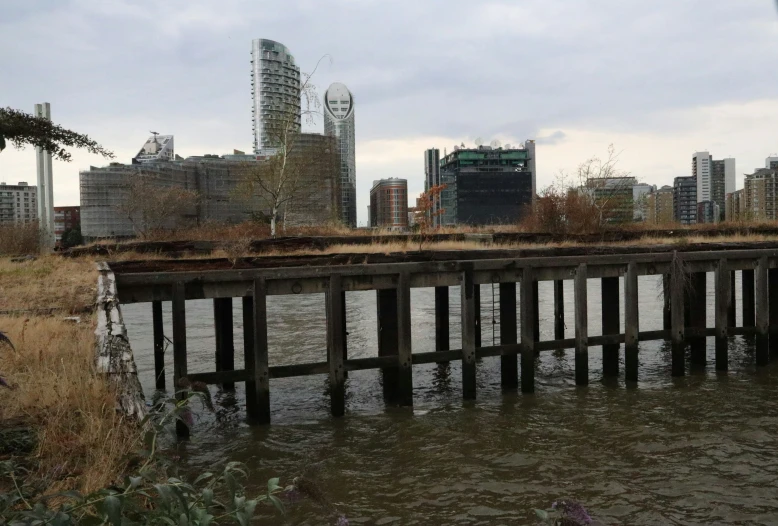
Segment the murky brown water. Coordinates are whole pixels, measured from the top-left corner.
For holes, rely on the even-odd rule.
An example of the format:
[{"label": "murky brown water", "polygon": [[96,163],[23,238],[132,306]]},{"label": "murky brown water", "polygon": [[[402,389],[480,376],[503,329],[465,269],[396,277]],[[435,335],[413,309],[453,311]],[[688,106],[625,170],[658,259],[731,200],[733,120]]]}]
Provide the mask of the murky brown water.
[{"label": "murky brown water", "polygon": [[[568,496],[582,501],[604,524],[778,524],[778,365],[755,369],[752,346],[740,337],[731,339],[729,373],[717,375],[712,366],[679,379],[671,379],[669,348],[657,341],[641,344],[639,386],[627,388],[622,381],[602,384],[599,347],[590,349],[590,387],[575,388],[572,351],[542,354],[538,364],[535,395],[502,394],[499,384],[499,358],[484,359],[478,365],[478,401],[462,403],[459,364],[414,366],[414,408],[386,408],[383,403],[378,371],[350,372],[347,385],[347,417],[330,418],[325,376],[276,380],[271,383],[272,425],[263,428],[246,426],[242,384],[234,394],[213,390],[217,413],[201,413],[183,455],[185,464],[195,470],[236,459],[246,463],[259,490],[272,475],[288,479],[304,470],[312,471],[331,502],[355,524],[535,524],[532,508],[548,506],[555,498]],[[324,296],[269,297],[271,365],[325,360]],[[375,292],[346,294],[350,357],[374,356],[376,352]],[[214,342],[211,301],[187,302],[189,372],[212,371]],[[149,396],[154,392],[150,305],[127,305],[122,308],[144,387]],[[414,352],[434,351],[434,314],[432,289],[412,290]],[[661,329],[661,309],[654,277],[640,277],[640,330]],[[332,524],[333,520],[309,502],[290,507],[286,524]],[[541,338],[552,338],[552,284],[540,283]],[[492,343],[492,287],[481,287],[483,346]],[[599,281],[589,280],[590,335],[600,334]],[[451,288],[451,348],[460,346],[458,291]],[[241,367],[242,332],[239,300],[235,304],[236,367]],[[712,327],[713,283],[710,279],[708,318]],[[568,335],[572,336],[572,304],[566,307]],[[169,305],[165,305],[166,332],[170,333]],[[708,345],[708,360],[713,364],[713,339]],[[172,350],[168,351],[168,370],[172,370]],[[572,300],[572,287],[566,289],[566,300]]]}]

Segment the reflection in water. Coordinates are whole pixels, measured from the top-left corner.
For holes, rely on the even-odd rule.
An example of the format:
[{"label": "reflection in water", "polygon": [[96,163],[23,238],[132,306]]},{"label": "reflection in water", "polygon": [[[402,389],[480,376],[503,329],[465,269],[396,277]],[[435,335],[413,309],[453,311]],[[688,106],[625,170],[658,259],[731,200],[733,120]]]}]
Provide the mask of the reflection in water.
[{"label": "reflection in water", "polygon": [[[599,347],[590,349],[590,387],[575,388],[572,351],[542,353],[537,364],[535,395],[500,392],[499,358],[482,359],[478,366],[478,401],[469,404],[461,401],[461,369],[458,363],[414,366],[414,408],[386,408],[382,400],[379,371],[350,371],[347,383],[347,416],[330,419],[326,376],[274,380],[271,385],[272,426],[247,427],[242,385],[233,393],[212,389],[217,412],[201,414],[182,456],[191,468],[199,469],[233,459],[248,463],[254,487],[260,488],[270,476],[291,477],[304,471],[312,472],[333,503],[356,524],[532,524],[532,508],[543,508],[559,496],[581,499],[604,523],[637,524],[714,524],[774,523],[778,518],[778,436],[778,367],[754,368],[752,345],[741,337],[731,339],[729,373],[720,374],[710,367],[673,380],[670,375],[670,349],[661,341],[640,344],[640,381],[637,388],[626,387],[622,379],[602,384]],[[269,336],[271,365],[325,360],[324,295],[269,297]],[[375,356],[377,343],[375,292],[347,293],[349,357]],[[211,301],[186,302],[190,372],[213,370],[214,343]],[[153,363],[149,304],[124,306],[123,311],[146,394],[153,393]],[[431,288],[412,291],[414,352],[434,351],[434,295]],[[661,329],[661,310],[655,277],[640,277],[640,330]],[[483,286],[481,294],[483,346],[499,342],[498,320],[493,324],[491,286]],[[551,283],[540,283],[541,339],[553,338],[553,300]],[[310,503],[301,503],[290,510],[288,523],[318,525],[326,522]],[[590,335],[600,334],[599,282],[589,280]],[[459,292],[451,288],[451,347],[460,347]],[[239,300],[235,302],[236,367],[242,367],[242,330]],[[568,336],[573,334],[572,283],[565,283]],[[713,325],[713,286],[709,281],[708,324]],[[713,339],[708,346],[708,363],[714,363]],[[165,325],[170,334],[169,305],[165,305]],[[167,368],[172,371],[172,354],[169,350]]]}]

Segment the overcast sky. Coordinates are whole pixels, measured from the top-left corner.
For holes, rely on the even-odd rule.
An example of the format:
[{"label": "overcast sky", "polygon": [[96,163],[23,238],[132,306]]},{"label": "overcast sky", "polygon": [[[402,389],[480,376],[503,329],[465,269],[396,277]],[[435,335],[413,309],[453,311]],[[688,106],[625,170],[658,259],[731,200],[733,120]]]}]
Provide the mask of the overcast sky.
[{"label": "overcast sky", "polygon": [[[572,170],[590,155],[604,155],[610,142],[621,152],[621,167],[646,182],[662,185],[690,172],[692,153],[708,149],[715,158],[736,157],[740,188],[743,174],[764,165],[764,158],[778,151],[778,13],[775,0],[506,0],[502,1],[418,0],[136,0],[3,0],[0,20],[0,104],[31,112],[35,102],[51,102],[53,121],[91,136],[116,153],[118,162],[130,162],[151,131],[175,135],[176,153],[184,156],[252,149],[249,46],[253,38],[270,38],[288,46],[303,71],[311,72],[321,56],[328,54],[313,79],[321,95],[334,80],[345,83],[355,96],[358,215],[364,225],[370,185],[375,178],[407,177],[411,196],[423,188],[423,150],[432,146],[450,150],[456,144],[472,145],[476,137],[514,144],[537,138],[538,189],[548,184],[560,170]],[[98,156],[75,152],[72,163],[54,162],[55,205],[71,205],[79,202],[78,171],[107,162]],[[34,151],[6,149],[0,156],[0,182],[36,181]],[[321,120],[308,128],[322,131]]]}]

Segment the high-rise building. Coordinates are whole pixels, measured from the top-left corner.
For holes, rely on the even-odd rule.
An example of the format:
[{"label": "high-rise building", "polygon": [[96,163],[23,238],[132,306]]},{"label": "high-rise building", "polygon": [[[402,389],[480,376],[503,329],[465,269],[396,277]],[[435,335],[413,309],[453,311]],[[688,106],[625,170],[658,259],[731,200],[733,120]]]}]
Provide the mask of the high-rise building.
[{"label": "high-rise building", "polygon": [[175,160],[174,149],[174,137],[171,135],[160,135],[156,133],[152,133],[152,135],[144,144],[137,155],[132,160],[132,164],[140,164],[149,162],[164,161],[164,160],[171,161]]},{"label": "high-rise building", "polygon": [[408,228],[408,211],[407,180],[395,178],[375,180],[370,191],[370,226],[395,230],[402,230]]},{"label": "high-rise building", "polygon": [[778,219],[778,169],[760,168],[755,173],[746,175],[744,181],[745,207],[743,218],[751,220],[774,220]]},{"label": "high-rise building", "polygon": [[300,68],[295,64],[295,59],[284,45],[269,39],[256,39],[252,41],[251,60],[251,77],[252,109],[254,140],[254,149],[257,154],[262,150],[277,147],[280,126],[289,125],[297,132],[300,128],[301,98]]},{"label": "high-rise building", "polygon": [[771,156],[766,158],[765,163],[765,168],[774,169],[778,169],[778,156]]},{"label": "high-rise building", "polygon": [[528,140],[526,146],[521,148],[482,146],[475,148],[456,147],[453,151],[440,160],[440,183],[447,186],[441,194],[441,206],[444,212],[439,216],[441,225],[469,224],[476,225],[514,223],[531,210],[533,200],[534,160],[530,158],[530,152],[534,150],[534,142]]},{"label": "high-rise building", "polygon": [[722,215],[725,209],[725,200],[726,194],[735,192],[736,172],[735,158],[727,158],[720,160],[712,160],[711,165],[711,199],[719,208]]},{"label": "high-rise building", "polygon": [[720,160],[714,160],[708,151],[695,153],[692,162],[692,176],[696,181],[697,202],[714,201],[718,206],[720,211],[725,211],[725,195],[735,191],[736,177],[736,166],[734,158],[727,158]]},{"label": "high-rise building", "polygon": [[684,225],[697,224],[697,181],[694,176],[689,177],[676,177],[674,180],[674,192],[673,196],[674,212],[674,220]]},{"label": "high-rise building", "polygon": [[712,159],[710,153],[706,151],[695,153],[692,160],[692,175],[696,184],[696,197],[697,201],[707,201],[711,199],[711,165]]},{"label": "high-rise building", "polygon": [[324,94],[324,135],[336,137],[340,154],[341,193],[342,192],[341,202],[342,222],[347,226],[354,228],[357,224],[355,153],[355,116],[354,97],[344,84],[336,82],[330,85]]},{"label": "high-rise building", "polygon": [[[425,151],[424,156],[425,186],[425,192],[431,188],[441,185],[440,168],[440,151],[436,148],[430,148]],[[441,203],[441,194],[435,195],[431,206],[432,220],[433,226],[437,227],[441,225],[441,219],[437,212],[442,208]]]},{"label": "high-rise building", "polygon": [[652,223],[661,224],[669,224],[674,222],[673,197],[674,189],[670,186],[666,185],[649,195],[648,214],[647,221]]},{"label": "high-rise building", "polygon": [[643,183],[635,183],[632,187],[633,217],[631,218],[635,221],[640,222],[647,221],[649,213],[648,210],[649,196],[654,194],[656,190],[656,186]]},{"label": "high-rise building", "polygon": [[609,223],[624,223],[631,222],[635,217],[636,203],[634,199],[634,188],[637,184],[636,177],[627,176],[623,177],[600,177],[587,179],[580,191],[588,194],[602,214],[602,219]]},{"label": "high-rise building", "polygon": [[4,182],[0,183],[0,223],[26,223],[38,220],[38,187],[29,185],[27,182],[20,182],[16,185],[9,185]]}]

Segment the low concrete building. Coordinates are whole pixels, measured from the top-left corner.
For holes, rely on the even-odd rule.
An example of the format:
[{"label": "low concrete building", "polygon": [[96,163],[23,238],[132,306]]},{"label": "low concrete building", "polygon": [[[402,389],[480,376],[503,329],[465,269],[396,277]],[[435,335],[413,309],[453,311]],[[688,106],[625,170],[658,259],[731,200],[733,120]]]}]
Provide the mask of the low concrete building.
[{"label": "low concrete building", "polygon": [[745,189],[741,189],[734,192],[727,194],[725,198],[725,221],[731,222],[732,221],[738,221],[745,220]]},{"label": "low concrete building", "polygon": [[54,207],[55,244],[59,244],[61,241],[63,232],[77,228],[80,228],[80,206],[64,206],[62,207]]}]

